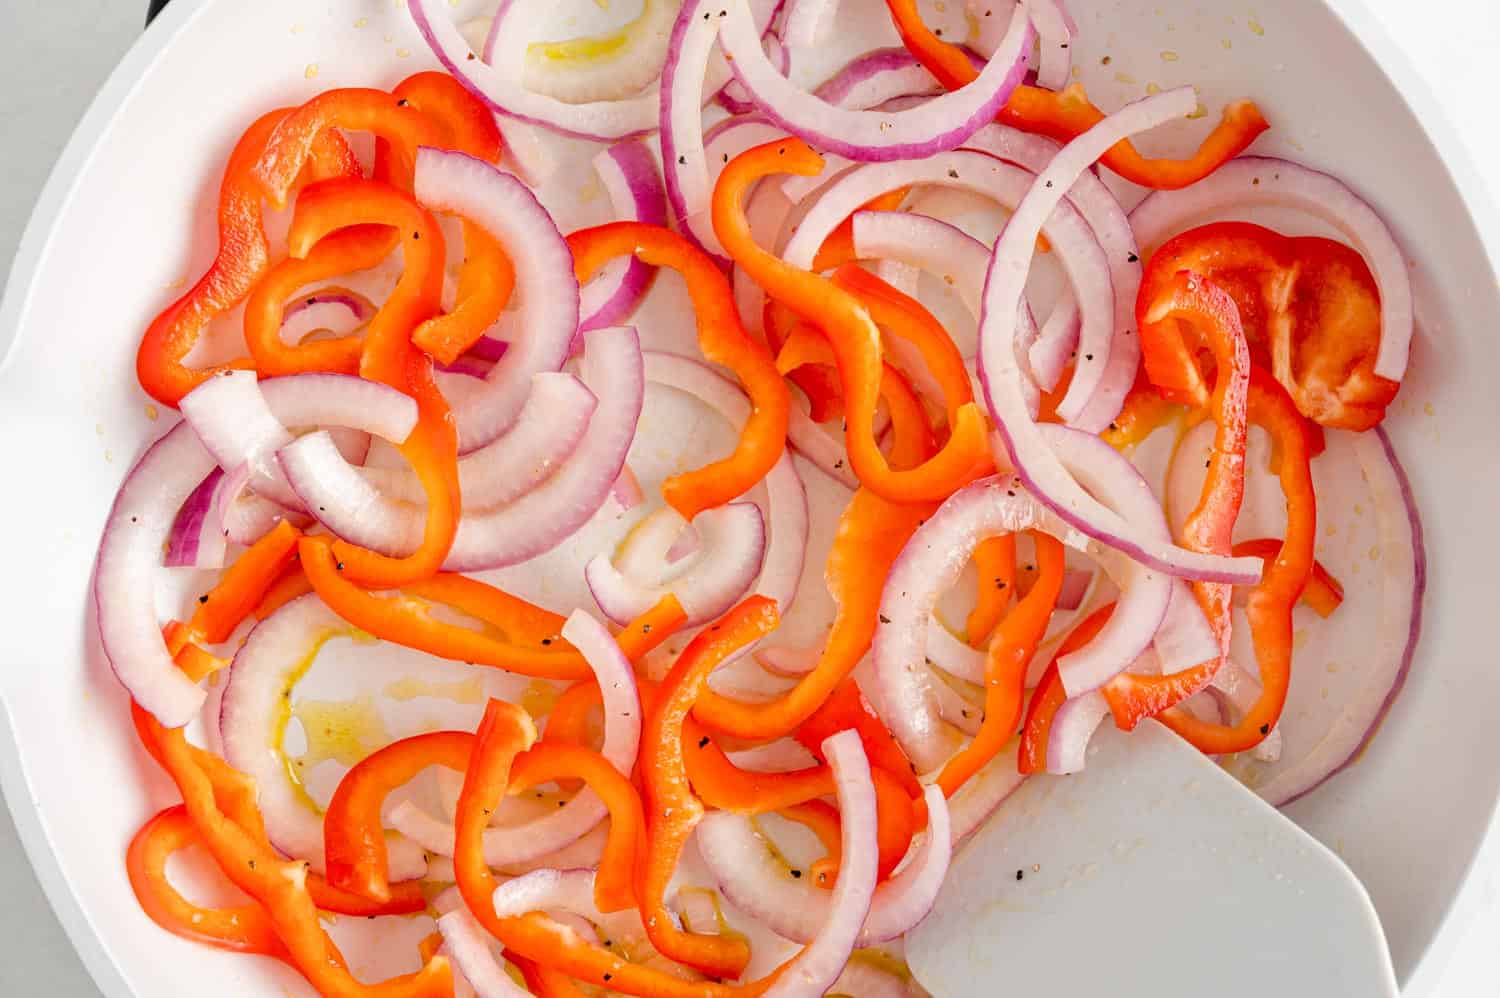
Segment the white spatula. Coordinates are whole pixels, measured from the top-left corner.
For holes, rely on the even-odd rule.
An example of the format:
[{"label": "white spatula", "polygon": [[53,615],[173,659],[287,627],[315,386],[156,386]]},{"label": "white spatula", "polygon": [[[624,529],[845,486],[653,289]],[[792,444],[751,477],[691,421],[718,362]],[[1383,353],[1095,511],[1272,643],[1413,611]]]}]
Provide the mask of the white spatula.
[{"label": "white spatula", "polygon": [[991,998],[1001,995],[1263,998],[1267,995],[1374,998],[1399,994],[1378,917],[1363,886],[1334,854],[1168,730],[1152,721],[1128,736],[1106,724],[1096,735],[1086,771],[1073,776],[1030,778],[958,854],[934,910],[908,937],[907,956],[913,975],[937,998]]}]

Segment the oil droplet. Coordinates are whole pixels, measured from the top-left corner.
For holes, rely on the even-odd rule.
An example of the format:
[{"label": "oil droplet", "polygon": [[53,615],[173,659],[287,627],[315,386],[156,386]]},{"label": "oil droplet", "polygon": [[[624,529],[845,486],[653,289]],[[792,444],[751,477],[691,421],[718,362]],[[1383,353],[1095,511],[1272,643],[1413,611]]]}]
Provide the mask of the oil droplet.
[{"label": "oil droplet", "polygon": [[1293,638],[1293,649],[1297,650],[1303,647],[1306,643],[1309,637],[1309,632],[1304,628],[1300,628],[1294,631]]},{"label": "oil droplet", "polygon": [[361,29],[368,25],[369,21],[368,17],[361,17],[354,22],[354,28]]},{"label": "oil droplet", "polygon": [[1380,560],[1379,559],[1381,555],[1381,550],[1379,546],[1375,545],[1370,548],[1368,552],[1368,558],[1372,561]]},{"label": "oil droplet", "polygon": [[390,739],[373,698],[367,696],[350,700],[336,701],[302,700],[293,705],[291,713],[302,724],[308,747],[295,761],[308,768],[330,759],[346,766],[353,766],[377,749],[389,743]]},{"label": "oil droplet", "polygon": [[145,404],[145,414],[148,420],[155,421],[159,418],[160,414],[159,409],[153,404]]},{"label": "oil droplet", "polygon": [[319,68],[317,63],[310,63],[305,67],[304,76],[308,80],[316,78],[319,72]]},{"label": "oil droplet", "polygon": [[945,13],[947,9],[947,4],[942,0],[938,0],[934,5],[935,11],[939,13]]},{"label": "oil droplet", "polygon": [[1200,101],[1195,107],[1193,111],[1189,112],[1185,117],[1190,120],[1194,120],[1208,116],[1208,108]]},{"label": "oil droplet", "polygon": [[1132,85],[1136,84],[1137,80],[1127,73],[1121,72],[1116,72],[1114,76],[1115,81],[1123,84]]},{"label": "oil droplet", "polygon": [[1337,674],[1340,670],[1340,666],[1335,662],[1330,661],[1326,665],[1326,671],[1331,674]]},{"label": "oil droplet", "polygon": [[1232,41],[1227,38],[1222,38],[1221,43],[1222,47],[1226,50],[1232,49]]},{"label": "oil droplet", "polygon": [[304,26],[300,24],[295,24],[290,29],[290,33],[294,35],[300,35],[304,30]]},{"label": "oil droplet", "polygon": [[1160,53],[1161,61],[1169,63],[1179,61],[1179,55],[1176,51],[1170,50],[1165,50]]},{"label": "oil droplet", "polygon": [[1326,536],[1335,536],[1338,532],[1337,524],[1329,524],[1326,528],[1325,532]]},{"label": "oil droplet", "polygon": [[1363,516],[1364,511],[1362,504],[1356,503],[1353,508],[1356,515]]},{"label": "oil droplet", "polygon": [[1430,417],[1435,415],[1434,407],[1431,402],[1428,402],[1423,405],[1424,414]]},{"label": "oil droplet", "polygon": [[408,58],[411,54],[410,50],[406,48],[397,48],[395,53],[398,58]]},{"label": "oil droplet", "polygon": [[383,695],[396,701],[407,702],[423,697],[443,699],[462,704],[476,704],[482,702],[485,695],[481,678],[476,676],[469,679],[450,683],[433,682],[415,677],[404,677],[388,683],[382,691]]},{"label": "oil droplet", "polygon": [[1264,27],[1256,20],[1252,19],[1246,23],[1251,31],[1258,36],[1263,36],[1265,33]]},{"label": "oil droplet", "polygon": [[1148,82],[1146,86],[1145,90],[1148,95],[1154,95],[1162,92],[1162,88],[1157,84],[1153,82]]}]

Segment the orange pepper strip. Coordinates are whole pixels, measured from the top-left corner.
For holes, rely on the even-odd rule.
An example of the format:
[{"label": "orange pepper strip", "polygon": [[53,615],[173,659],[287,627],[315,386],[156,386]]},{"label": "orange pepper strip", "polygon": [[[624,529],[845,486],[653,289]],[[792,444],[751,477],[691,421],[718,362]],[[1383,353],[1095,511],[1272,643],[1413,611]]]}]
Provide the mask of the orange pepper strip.
[{"label": "orange pepper strip", "polygon": [[127,852],[126,867],[131,886],[142,909],[157,925],[179,936],[220,948],[286,959],[286,951],[263,907],[255,903],[229,908],[204,908],[184,898],[167,879],[166,865],[170,857],[179,850],[202,843],[192,821],[181,804],[163,810],[143,825],[132,840]]},{"label": "orange pepper strip", "polygon": [[683,652],[661,684],[655,705],[647,712],[641,740],[653,753],[642,766],[647,807],[648,847],[637,888],[641,915],[652,944],[664,955],[721,978],[740,977],[751,956],[747,942],[736,936],[699,936],[677,928],[665,905],[665,893],[685,847],[705,808],[690,786],[683,741],[684,722],[707,684],[708,675],[735,652],[772,631],[780,623],[775,601],[753,595],[697,636]]},{"label": "orange pepper strip", "polygon": [[[1253,101],[1243,100],[1227,105],[1220,122],[1191,157],[1182,160],[1145,158],[1125,139],[1106,151],[1101,161],[1117,174],[1136,184],[1155,189],[1178,189],[1202,179],[1249,146],[1269,126]],[[1066,143],[1101,120],[1105,114],[1088,101],[1080,84],[1075,84],[1059,92],[1023,85],[1016,88],[997,118],[1000,122]],[[896,28],[908,50],[951,91],[972,82],[978,74],[962,49],[938,38],[923,22],[915,0],[885,0]]]},{"label": "orange pepper strip", "polygon": [[1048,534],[1033,530],[1031,534],[1036,547],[1038,575],[1029,592],[1000,623],[989,646],[985,675],[986,703],[980,728],[973,740],[944,765],[937,782],[950,799],[968,779],[998,754],[1015,732],[1021,719],[1026,670],[1045,632],[1058,597],[1065,568],[1064,548],[1060,541]]},{"label": "orange pepper strip", "polygon": [[[1263,693],[1235,726],[1206,723],[1177,708],[1153,715],[1207,754],[1223,754],[1247,750],[1261,742],[1280,719],[1289,687],[1293,654],[1292,611],[1313,572],[1316,537],[1316,500],[1309,466],[1305,422],[1284,389],[1269,375],[1258,369],[1253,371],[1249,397],[1249,419],[1269,432],[1282,454],[1278,474],[1287,509],[1287,532],[1276,557],[1268,562],[1262,579],[1251,591],[1246,607]],[[1126,688],[1123,696],[1109,685],[1103,690],[1119,725],[1134,719],[1133,689]]]},{"label": "orange pepper strip", "polygon": [[331,884],[378,901],[389,899],[390,891],[387,839],[381,821],[381,810],[388,795],[434,764],[462,772],[472,750],[473,735],[462,731],[437,731],[402,739],[371,754],[349,770],[341,780],[324,814],[324,828],[327,876]]},{"label": "orange pepper strip", "polygon": [[[916,830],[916,809],[912,799],[896,779],[882,767],[872,767],[878,810],[877,839],[879,848],[878,877],[883,880],[891,874],[909,850],[912,838]],[[804,825],[817,835],[827,854],[813,863],[810,868],[815,886],[827,889],[832,888],[836,882],[841,859],[840,823],[837,810],[821,800],[812,800],[780,810],[780,816]]]},{"label": "orange pepper strip", "polygon": [[252,545],[226,570],[218,583],[207,593],[199,597],[199,603],[187,627],[192,638],[214,644],[223,643],[264,597],[271,586],[296,557],[301,532],[286,521],[282,521]]},{"label": "orange pepper strip", "polygon": [[1142,368],[1118,415],[1100,436],[1118,450],[1138,445],[1175,417],[1186,412],[1180,404],[1166,400],[1148,380],[1144,368]]},{"label": "orange pepper strip", "polygon": [[503,956],[519,970],[528,989],[539,998],[583,998],[583,994],[570,979],[549,967],[542,965],[507,952]]},{"label": "orange pepper strip", "polygon": [[976,604],[968,616],[966,624],[966,635],[971,646],[977,648],[987,647],[987,642],[1009,605],[1017,580],[1016,548],[1014,535],[1008,534],[985,539],[976,547],[973,557],[978,577]]},{"label": "orange pepper strip", "polygon": [[264,620],[287,602],[313,591],[313,587],[302,570],[299,561],[289,566],[269,587],[254,608],[253,613],[257,620]]},{"label": "orange pepper strip", "polygon": [[[902,504],[890,502],[866,487],[856,491],[841,517],[827,562],[825,580],[838,609],[818,665],[790,690],[772,701],[751,703],[734,700],[706,687],[694,705],[694,717],[713,731],[761,742],[790,734],[822,705],[870,648],[875,631],[884,581],[894,560],[920,524],[936,509],[936,504]],[[884,383],[892,420],[892,461],[898,468],[916,465],[931,452],[931,433],[921,403],[899,375],[889,368]]]},{"label": "orange pepper strip", "polygon": [[914,502],[943,499],[972,478],[971,442],[986,435],[986,420],[973,403],[960,411],[949,442],[938,455],[918,468],[893,470],[876,442],[872,426],[878,398],[882,360],[880,333],[867,308],[855,297],[816,274],[791,267],[755,244],[742,206],[745,189],[763,177],[778,173],[817,174],[824,160],[800,140],[788,139],[765,144],[742,154],[724,168],[715,187],[712,206],[715,231],[729,254],[772,296],[785,303],[805,319],[818,324],[828,336],[836,356],[847,412],[845,437],[851,465],[862,484],[894,502]]},{"label": "orange pepper strip", "polygon": [[539,912],[504,918],[495,914],[492,898],[497,882],[484,857],[483,834],[491,814],[508,790],[512,761],[535,739],[535,729],[526,713],[513,705],[491,699],[477,733],[455,817],[456,832],[454,862],[458,887],[473,916],[511,952],[572,978],[622,993],[653,998],[722,998],[756,994],[764,988],[739,988],[704,982],[687,982],[660,971],[628,962],[612,951],[585,941],[575,932]]},{"label": "orange pepper strip", "polygon": [[[305,538],[300,547],[303,570],[323,601],[345,620],[379,638],[445,658],[541,678],[575,680],[593,676],[585,658],[556,637],[543,637],[536,643],[560,645],[559,650],[533,647],[432,618],[425,603],[407,594],[446,602],[512,635],[509,625],[518,617],[527,617],[529,604],[475,580],[454,584],[455,576],[441,576],[410,586],[391,597],[377,596],[349,582],[339,569],[329,545],[320,538]],[[670,637],[687,619],[679,604],[669,595],[615,636],[623,651],[634,661]],[[557,627],[547,633],[557,635]]]},{"label": "orange pepper strip", "polygon": [[[262,116],[249,127],[231,152],[220,187],[218,207],[219,248],[214,261],[195,285],[155,317],[144,334],[137,355],[137,375],[143,389],[161,403],[175,407],[181,398],[209,377],[227,369],[246,369],[254,366],[248,357],[202,369],[187,368],[184,361],[211,320],[242,302],[270,266],[270,251],[262,220],[261,192],[251,170],[265,149],[269,138],[291,109],[281,109]],[[306,158],[306,180],[359,174],[359,163],[341,135],[330,129],[312,134]],[[287,180],[290,189],[299,174],[296,170]]]},{"label": "orange pepper strip", "polygon": [[[810,419],[817,423],[825,423],[842,415],[843,403],[837,371],[830,358],[829,364],[810,365],[792,372],[786,377],[801,389],[808,399]],[[773,351],[780,351],[800,320],[786,305],[768,298],[764,310],[763,324],[767,342]]]},{"label": "orange pepper strip", "polygon": [[[462,226],[465,253],[457,284],[456,306],[451,313],[424,321],[412,334],[413,343],[440,363],[451,364],[485,334],[486,330],[498,319],[514,289],[515,273],[511,260],[500,243],[479,225],[465,221]],[[444,72],[426,71],[407,78],[392,91],[393,96],[436,120],[447,132],[450,147],[491,163],[499,162],[504,143],[491,111],[451,76]]]},{"label": "orange pepper strip", "polygon": [[420,477],[428,505],[423,539],[417,550],[404,557],[389,557],[337,539],[331,548],[352,580],[376,587],[392,587],[434,575],[441,567],[456,534],[461,507],[457,467],[457,434],[448,405],[434,381],[431,360],[411,346],[411,329],[437,312],[444,274],[444,240],[435,218],[409,195],[381,182],[358,179],[328,181],[305,190],[299,198],[289,236],[289,253],[304,258],[320,239],[337,229],[368,223],[396,225],[402,234],[403,273],[391,295],[372,320],[365,335],[359,374],[410,394],[418,404],[418,424],[399,450]]},{"label": "orange pepper strip", "polygon": [[773,812],[833,793],[835,789],[831,770],[824,764],[783,772],[761,772],[744,769],[734,764],[702,727],[690,717],[683,724],[683,745],[689,782],[704,804],[710,807],[749,816]]},{"label": "orange pepper strip", "polygon": [[[1301,602],[1325,620],[1340,606],[1344,598],[1344,587],[1326,568],[1320,561],[1314,560],[1313,571],[1301,596]],[[1255,556],[1269,562],[1275,559],[1279,553],[1283,542],[1275,538],[1258,538],[1236,543],[1232,550],[1233,556]]]},{"label": "orange pepper strip", "polygon": [[306,865],[286,860],[220,809],[213,782],[197,760],[203,753],[189,745],[180,729],[165,729],[133,704],[137,724],[155,744],[160,761],[184,797],[185,806],[200,837],[230,881],[266,908],[277,934],[295,966],[321,994],[330,998],[435,998],[452,995],[452,972],[445,958],[437,957],[414,974],[402,975],[374,985],[362,985],[349,974],[337,949],[320,925],[317,908],[307,886]]},{"label": "orange pepper strip", "polygon": [[632,783],[598,752],[584,746],[557,742],[539,742],[517,757],[512,767],[510,790],[516,792],[562,778],[580,779],[604,801],[610,815],[610,825],[595,881],[595,904],[602,913],[614,912],[636,907],[635,878],[638,858],[642,853],[645,840],[645,825],[640,797]]},{"label": "orange pepper strip", "polygon": [[1052,723],[1057,711],[1067,699],[1056,663],[1057,659],[1082,647],[1094,638],[1108,621],[1115,604],[1109,603],[1096,610],[1074,628],[1061,643],[1033,693],[1022,728],[1018,759],[1018,771],[1023,774],[1045,773],[1048,740]]},{"label": "orange pepper strip", "polygon": [[[857,259],[853,242],[853,214],[828,234],[814,259],[812,270],[822,273]],[[908,186],[893,189],[876,196],[860,207],[857,211],[897,211],[912,188]]]},{"label": "orange pepper strip", "polygon": [[627,253],[653,266],[674,268],[684,277],[696,314],[699,347],[706,359],[732,370],[752,402],[751,412],[732,456],[668,479],[662,485],[663,499],[686,518],[739,497],[763,478],[784,452],[790,403],[788,391],[765,345],[754,339],[742,328],[729,282],[710,257],[681,236],[659,226],[633,222],[615,222],[572,233],[568,238],[580,284],[589,280],[608,262]]},{"label": "orange pepper strip", "polygon": [[921,796],[922,788],[913,771],[912,763],[865,699],[854,679],[846,679],[837,685],[824,702],[794,733],[795,739],[822,761],[821,746],[827,738],[843,730],[854,730],[858,733],[867,756],[872,766],[883,770],[893,778],[910,797]]},{"label": "orange pepper strip", "polygon": [[[1246,406],[1250,380],[1249,352],[1236,303],[1224,289],[1189,271],[1177,272],[1152,302],[1138,303],[1142,351],[1159,352],[1163,341],[1171,337],[1181,346],[1181,325],[1186,324],[1200,333],[1216,358],[1213,394],[1202,402],[1215,421],[1215,436],[1198,505],[1187,518],[1181,531],[1185,548],[1228,556],[1232,547],[1232,532],[1243,501],[1247,437]],[[1170,675],[1147,677],[1123,673],[1106,685],[1105,693],[1118,719],[1132,729],[1139,720],[1181,702],[1208,685],[1230,655],[1233,587],[1225,583],[1193,582],[1192,590],[1219,643],[1219,657]]]},{"label": "orange pepper strip", "polygon": [[355,334],[295,344],[284,343],[281,332],[287,303],[303,288],[331,278],[375,267],[391,253],[397,242],[395,231],[386,226],[355,226],[334,233],[317,243],[303,259],[289,257],[272,266],[250,294],[244,311],[244,336],[258,372],[265,377],[307,372],[325,371],[352,374],[357,371],[362,349],[362,335]]}]

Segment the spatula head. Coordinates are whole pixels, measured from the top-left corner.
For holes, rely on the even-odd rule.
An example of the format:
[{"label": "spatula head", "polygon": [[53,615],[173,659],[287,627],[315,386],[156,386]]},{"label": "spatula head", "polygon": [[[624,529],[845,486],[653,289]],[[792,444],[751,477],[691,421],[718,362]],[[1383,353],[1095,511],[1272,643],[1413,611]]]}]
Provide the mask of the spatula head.
[{"label": "spatula head", "polygon": [[1095,994],[1165,998],[1262,998],[1269,994],[1379,998],[1398,994],[1386,943],[1366,890],[1339,858],[1164,727],[1151,721],[1127,736],[1106,724],[1095,737],[1085,772],[1071,776],[1030,778],[959,852],[933,912],[908,936],[907,955],[913,974],[937,998],[991,998],[998,994],[1073,996]]}]

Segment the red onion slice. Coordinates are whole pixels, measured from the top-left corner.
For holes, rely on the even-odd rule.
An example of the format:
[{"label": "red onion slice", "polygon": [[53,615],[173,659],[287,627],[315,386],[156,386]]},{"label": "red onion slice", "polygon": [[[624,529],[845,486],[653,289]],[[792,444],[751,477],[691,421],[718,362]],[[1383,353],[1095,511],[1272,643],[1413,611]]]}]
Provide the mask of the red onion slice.
[{"label": "red onion slice", "polygon": [[839,7],[839,0],[791,0],[785,14],[782,35],[787,46],[806,48],[822,45],[829,39]]},{"label": "red onion slice", "polygon": [[637,17],[598,41],[612,44],[605,55],[557,59],[529,42],[538,21],[546,16],[542,4],[523,0],[502,0],[493,18],[481,55],[486,62],[511,76],[519,66],[521,84],[527,91],[572,104],[626,100],[657,81],[667,48],[675,7],[667,0],[645,0]]},{"label": "red onion slice", "polygon": [[644,492],[636,476],[627,464],[622,464],[620,472],[615,481],[610,487],[609,498],[622,512],[632,509],[644,502]]},{"label": "red onion slice", "polygon": [[858,998],[917,998],[924,993],[918,990],[918,986],[882,965],[870,960],[862,959],[857,954],[847,964],[828,992],[832,995],[858,996]]},{"label": "red onion slice", "polygon": [[855,252],[862,259],[898,260],[934,274],[954,289],[965,306],[977,318],[982,290],[990,252],[982,243],[954,225],[926,215],[893,211],[858,211],[853,215],[852,232]]},{"label": "red onion slice", "polygon": [[1028,488],[1070,526],[1152,568],[1182,577],[1249,585],[1259,579],[1261,567],[1248,558],[1229,558],[1193,552],[1151,536],[1150,528],[1132,524],[1089,494],[1068,473],[1048,447],[1026,406],[1023,370],[1015,354],[1017,312],[1038,233],[1068,188],[1102,153],[1119,140],[1184,114],[1197,107],[1192,88],[1179,88],[1129,104],[1068,144],[1037,178],[1002,233],[996,247],[986,285],[980,329],[980,381],[1005,452]]},{"label": "red onion slice", "polygon": [[[699,852],[729,902],[778,935],[799,942],[811,942],[827,922],[832,904],[830,892],[812,885],[807,878],[789,877],[785,862],[775,854],[749,817],[717,810],[706,815],[695,833]],[[929,825],[897,873],[877,887],[854,945],[865,947],[899,937],[923,919],[936,899],[949,865],[954,839],[948,803],[939,788],[930,785],[923,793],[929,812]],[[854,818],[846,809],[841,817],[846,829]]]},{"label": "red onion slice", "polygon": [[821,659],[821,651],[817,648],[786,646],[771,646],[757,649],[753,654],[755,661],[764,669],[773,675],[785,678],[800,678],[813,670]]},{"label": "red onion slice", "polygon": [[407,9],[424,41],[442,66],[494,112],[577,138],[607,141],[645,133],[656,129],[657,95],[652,90],[624,100],[594,101],[572,104],[524,88],[519,74],[494,67],[478,58],[451,17],[451,12],[441,0],[407,0]]},{"label": "red onion slice", "polygon": [[986,665],[986,653],[973,648],[956,636],[934,613],[928,619],[925,654],[927,659],[949,674],[972,683],[983,683]]},{"label": "red onion slice", "polygon": [[221,467],[227,471],[243,465],[250,469],[252,488],[258,493],[283,505],[299,508],[299,500],[274,464],[273,454],[294,439],[286,426],[273,415],[258,386],[256,373],[252,371],[226,371],[222,375],[208,379],[181,399],[179,406],[183,416]]},{"label": "red onion slice", "polygon": [[204,569],[222,569],[227,548],[224,531],[215,513],[216,499],[219,486],[224,476],[222,469],[216,468],[193,490],[177,513],[170,530],[162,563],[165,567],[188,567]]},{"label": "red onion slice", "polygon": [[1060,295],[1027,355],[1030,370],[1040,389],[1050,392],[1055,389],[1069,361],[1076,356],[1080,345],[1081,315],[1077,301],[1070,292],[1065,291]]},{"label": "red onion slice", "polygon": [[374,305],[362,296],[342,289],[327,288],[299,299],[284,310],[280,333],[282,341],[290,345],[299,344],[318,333],[327,332],[336,335],[345,335],[355,332],[372,318],[376,310]]},{"label": "red onion slice", "polygon": [[876,795],[867,759],[857,732],[843,731],[826,739],[821,748],[833,772],[841,817],[841,856],[838,880],[833,888],[820,929],[804,949],[782,971],[764,994],[769,998],[821,998],[842,972],[870,914],[878,877],[878,848],[876,832]]},{"label": "red onion slice", "polygon": [[876,107],[892,99],[910,96],[933,96],[943,92],[943,86],[903,47],[872,50],[852,60],[820,86],[815,93],[824,102],[852,110],[864,110]]},{"label": "red onion slice", "polygon": [[217,465],[186,421],[180,423],[150,446],[125,478],[104,527],[96,564],[93,590],[100,640],[114,675],[141,706],[167,728],[182,727],[197,715],[205,699],[205,691],[182,673],[167,650],[156,609],[153,580],[179,508]]},{"label": "red onion slice", "polygon": [[[514,426],[498,439],[459,458],[458,466],[461,493],[466,511],[481,510],[511,501],[534,489],[556,472],[576,449],[586,433],[598,401],[575,375],[559,372],[546,372],[533,375],[531,389]],[[400,468],[361,468],[358,473],[387,498],[424,506],[426,495],[415,472],[409,466]]]},{"label": "red onion slice", "polygon": [[1068,569],[1064,574],[1057,602],[1057,609],[1071,611],[1076,610],[1081,606],[1094,578],[1094,574],[1084,570]]},{"label": "red onion slice", "polygon": [[[307,594],[284,605],[252,630],[231,663],[219,716],[220,739],[226,761],[255,780],[268,837],[281,852],[294,859],[307,861],[316,872],[325,872],[323,819],[300,785],[293,782],[281,742],[291,690],[310,666],[318,648],[331,637],[352,635],[355,631],[314,594]],[[398,835],[389,838],[391,880],[417,879],[427,872],[422,850]]]},{"label": "red onion slice", "polygon": [[[698,514],[691,526],[703,539],[704,552],[682,573],[660,585],[636,583],[615,567],[606,553],[592,558],[585,568],[585,578],[595,602],[608,618],[621,625],[648,610],[670,592],[676,595],[688,617],[687,624],[696,626],[723,614],[744,594],[758,575],[766,549],[766,529],[760,509],[752,503],[733,503]],[[690,526],[678,516],[679,533]]]},{"label": "red onion slice", "polygon": [[[782,615],[790,611],[803,571],[809,532],[809,512],[805,487],[790,455],[784,453],[764,479],[766,494],[766,515],[770,536],[754,591],[776,601]],[[752,414],[749,401],[736,386],[699,361],[654,351],[644,354],[644,371],[648,381],[687,393],[720,413],[738,433]]]},{"label": "red onion slice", "polygon": [[[660,138],[667,194],[679,226],[708,254],[722,260],[725,253],[712,227],[708,209],[711,187],[704,143],[702,112],[704,76],[718,36],[720,21],[709,8],[712,0],[690,0],[682,4],[673,27],[660,92]],[[758,31],[755,44],[757,53],[762,54]]]},{"label": "red onion slice", "polygon": [[976,53],[988,59],[998,47],[1019,6],[1018,0],[965,0],[966,9],[972,21],[978,24],[978,33],[972,43]]},{"label": "red onion slice", "polygon": [[307,373],[260,380],[257,386],[272,416],[286,428],[316,427],[353,429],[399,444],[409,436],[418,419],[416,402],[402,392],[381,383],[350,375],[326,373]]},{"label": "red onion slice", "polygon": [[817,148],[856,160],[885,160],[928,156],[956,147],[995,116],[1023,76],[1025,55],[1033,35],[1029,22],[1014,24],[993,59],[970,85],[937,97],[920,108],[888,112],[856,111],[840,108],[791,84],[765,57],[746,0],[734,0],[727,5],[719,38],[735,74],[765,116]]},{"label": "red onion slice", "polygon": [[1061,90],[1068,85],[1072,62],[1070,46],[1078,30],[1060,0],[1033,0],[1029,8],[1029,17],[1037,33],[1040,55],[1037,76],[1037,86],[1054,90]]},{"label": "red onion slice", "polygon": [[1046,770],[1049,774],[1064,775],[1082,771],[1086,766],[1087,749],[1094,732],[1109,712],[1109,706],[1103,695],[1094,690],[1068,700],[1056,711],[1047,740]]},{"label": "red onion slice", "polygon": [[[498,917],[507,918],[540,911],[551,916],[561,925],[567,926],[577,918],[597,927],[611,940],[644,941],[645,931],[638,912],[632,909],[603,914],[597,909],[594,899],[595,871],[588,869],[538,869],[498,886],[491,899]],[[585,934],[569,927],[567,931],[577,932],[587,938]]]},{"label": "red onion slice", "polygon": [[[593,158],[594,169],[609,198],[615,218],[665,226],[666,222],[666,201],[660,173],[649,149],[639,141],[615,143]],[[618,324],[632,312],[649,286],[656,269],[630,255],[609,261],[588,284],[581,289],[579,335],[594,329]]]},{"label": "red onion slice", "polygon": [[[744,115],[754,113],[755,105],[739,81],[731,79],[716,96],[715,101],[731,115]],[[790,51],[773,32],[763,35],[762,41],[766,54],[781,75],[789,77],[791,69]],[[720,60],[723,54],[717,53]]]},{"label": "red onion slice", "polygon": [[847,452],[842,442],[824,431],[819,424],[815,423],[796,398],[789,410],[788,442],[803,457],[826,474],[850,490],[858,489],[861,485],[849,466]]},{"label": "red onion slice", "polygon": [[559,370],[567,359],[579,321],[579,290],[569,249],[546,210],[520,181],[483,160],[458,152],[422,147],[416,157],[415,194],[418,201],[434,210],[455,214],[482,228],[503,245],[516,267],[516,289],[523,307],[502,317],[500,337],[510,345],[486,378],[487,390],[454,404],[453,418],[457,422],[461,454],[488,443],[510,428],[518,417],[536,373]]},{"label": "red onion slice", "polygon": [[1187,224],[1221,212],[1252,205],[1276,205],[1297,208],[1337,228],[1363,256],[1377,282],[1380,297],[1382,334],[1373,373],[1398,382],[1405,373],[1413,330],[1413,302],[1407,263],[1389,228],[1371,206],[1337,178],[1286,159],[1245,155],[1226,163],[1208,177],[1180,191],[1156,192],[1144,199],[1129,215],[1141,245],[1153,249]]},{"label": "red onion slice", "polygon": [[[605,715],[605,732],[601,754],[627,778],[635,763],[641,732],[640,700],[631,664],[604,626],[582,610],[574,610],[560,634],[582,654],[593,671],[601,691]],[[487,828],[483,836],[486,861],[495,868],[533,860],[574,844],[600,824],[608,814],[602,799],[586,787],[560,809],[518,825]],[[438,820],[408,802],[392,809],[390,824],[432,853],[451,857],[454,843],[453,823]]]},{"label": "red onion slice", "polygon": [[1220,650],[1218,640],[1187,583],[1174,579],[1167,611],[1152,643],[1162,674],[1171,674],[1220,657]]},{"label": "red onion slice", "polygon": [[435,923],[444,940],[443,949],[451,959],[457,971],[480,998],[525,998],[531,993],[512,979],[493,955],[489,935],[467,909],[460,907],[439,917]]}]

